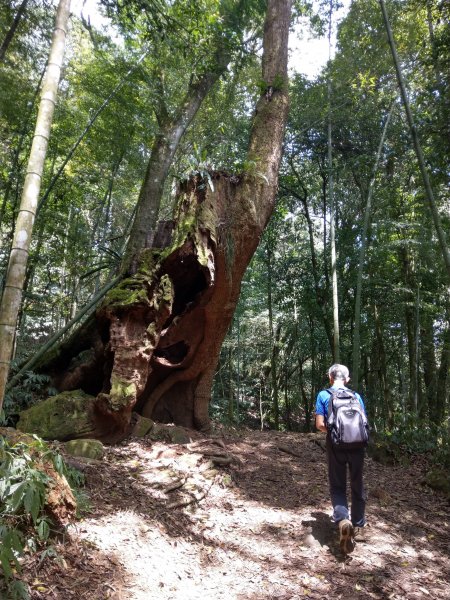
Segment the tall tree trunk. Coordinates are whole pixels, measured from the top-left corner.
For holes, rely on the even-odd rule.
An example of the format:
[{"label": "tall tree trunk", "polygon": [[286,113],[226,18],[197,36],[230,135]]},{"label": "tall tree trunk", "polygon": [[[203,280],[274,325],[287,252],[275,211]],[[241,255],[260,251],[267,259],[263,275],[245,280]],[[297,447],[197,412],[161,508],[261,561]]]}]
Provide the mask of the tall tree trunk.
[{"label": "tall tree trunk", "polygon": [[235,421],[234,403],[233,382],[233,352],[231,344],[230,346],[228,356],[228,383],[227,387],[228,407],[228,414],[229,422],[232,423]]},{"label": "tall tree trunk", "polygon": [[298,360],[299,382],[299,386],[303,403],[304,413],[305,414],[304,431],[309,432],[311,431],[312,417],[312,405],[309,400],[308,395],[306,392],[304,384],[303,361],[299,355]]},{"label": "tall tree trunk", "polygon": [[292,161],[290,161],[290,166],[295,175],[303,193],[300,194],[290,188],[283,186],[288,192],[301,201],[304,213],[307,223],[308,230],[312,272],[314,283],[314,287],[317,303],[319,307],[325,331],[330,347],[330,351],[333,352],[333,338],[328,316],[327,316],[324,297],[325,295],[320,288],[319,279],[318,264],[315,247],[314,238],[314,228],[308,206],[308,192],[301,180]]},{"label": "tall tree trunk", "polygon": [[[249,141],[248,162],[256,164],[255,172],[247,172],[239,177],[226,175],[221,172],[211,173],[214,190],[198,177],[181,185],[173,222],[164,223],[153,238],[153,247],[141,251],[134,276],[124,279],[118,287],[110,291],[97,313],[96,327],[87,326],[72,339],[63,344],[52,361],[46,360],[45,369],[53,375],[56,386],[67,390],[81,388],[97,397],[92,398],[92,434],[109,441],[116,439],[128,431],[133,409],[150,418],[202,429],[210,427],[208,411],[212,384],[223,340],[230,325],[240,292],[241,280],[274,208],[288,103],[287,63],[291,0],[269,0],[264,31],[262,74],[265,88],[257,104]],[[148,232],[143,229],[128,251],[130,257],[140,247]],[[80,359],[75,367],[71,366],[72,358],[78,354]],[[148,212],[146,222],[151,228],[152,216]]]},{"label": "tall tree trunk", "polygon": [[316,371],[316,366],[317,358],[316,354],[317,352],[316,347],[316,343],[314,335],[315,332],[314,321],[313,317],[310,314],[309,319],[309,328],[310,332],[311,348],[311,382],[310,403],[313,407],[315,402],[316,396],[316,390],[319,386],[319,382],[317,382]]},{"label": "tall tree trunk", "polygon": [[438,47],[435,36],[431,0],[426,0],[427,16],[427,21],[430,39],[431,53],[435,75],[436,86],[439,93],[439,97],[434,99],[438,104],[438,109],[441,115],[440,139],[447,151],[447,157],[450,153],[450,109],[448,99],[448,95],[446,83],[442,73],[446,69],[448,61],[440,61]]},{"label": "tall tree trunk", "polygon": [[[323,205],[323,221],[322,219],[323,227],[322,236],[324,252],[323,253],[323,271],[325,282],[324,288],[326,297],[330,297],[330,287],[328,256],[325,250],[328,246],[327,213],[328,200],[327,196],[328,180],[327,175],[322,167],[320,171],[321,181],[321,185]],[[333,352],[332,347],[331,350]]]},{"label": "tall tree trunk", "polygon": [[[328,192],[330,208],[330,241],[331,263],[332,285],[333,323],[333,360],[338,363],[340,360],[340,339],[339,316],[337,269],[335,232],[336,218],[336,205],[334,195],[334,179],[332,149],[332,127],[331,108],[332,92],[330,75],[328,75],[328,83],[327,87],[328,91],[328,168],[329,172],[328,187]],[[328,40],[329,48],[329,59],[328,64],[331,65],[331,38],[332,26],[333,0],[330,0]]]},{"label": "tall tree trunk", "polygon": [[13,38],[19,24],[25,12],[28,0],[23,0],[17,12],[12,24],[5,37],[0,47],[0,63],[4,60],[6,52]]},{"label": "tall tree trunk", "polygon": [[402,247],[400,251],[402,270],[406,289],[404,301],[404,309],[406,328],[409,373],[408,402],[407,409],[411,415],[417,416],[417,371],[416,332],[416,317],[414,291],[414,278],[412,268],[410,253],[406,247]]},{"label": "tall tree trunk", "polygon": [[0,310],[0,410],[2,406],[11,357],[13,350],[17,318],[20,307],[31,238],[49,137],[64,54],[66,33],[70,9],[70,0],[60,0],[57,11],[55,27],[49,61],[44,83],[32,146],[28,163],[20,209],[16,223],[14,236]]},{"label": "tall tree trunk", "polygon": [[267,300],[269,323],[270,353],[270,363],[271,367],[270,371],[272,406],[273,421],[275,429],[279,430],[279,409],[278,386],[277,375],[278,369],[277,360],[278,352],[277,347],[279,340],[280,326],[277,327],[277,333],[275,336],[274,327],[272,293],[272,261],[273,257],[272,240],[267,241],[266,253],[267,275]]},{"label": "tall tree trunk", "polygon": [[384,422],[390,430],[393,425],[393,412],[391,391],[389,383],[389,379],[387,369],[386,353],[384,344],[382,328],[378,309],[375,304],[373,309],[374,313],[374,319],[378,353],[379,361],[379,370],[380,380],[383,396],[383,410]]},{"label": "tall tree trunk", "polygon": [[437,425],[441,425],[444,423],[444,419],[446,412],[448,413],[450,394],[449,390],[450,378],[450,321],[448,313],[447,315],[447,324],[443,334],[443,341],[440,364],[438,372],[437,382],[436,399],[435,405],[436,409],[435,414],[435,419],[433,422]]},{"label": "tall tree trunk", "polygon": [[369,226],[371,211],[373,191],[375,180],[388,126],[394,105],[393,104],[386,118],[378,148],[369,186],[364,214],[359,254],[356,291],[355,302],[353,339],[353,360],[352,377],[354,388],[358,390],[359,382],[360,352],[360,334],[361,312],[362,276],[363,276],[365,256],[367,241],[367,235]]},{"label": "tall tree trunk", "polygon": [[67,154],[64,160],[51,180],[47,188],[39,201],[36,213],[38,215],[48,199],[56,183],[79,146],[91,129],[98,117],[109,104],[111,100],[125,83],[130,76],[138,67],[147,55],[149,51],[145,51],[141,56],[133,67],[129,69],[125,75],[117,85],[113,89],[100,106],[94,113],[88,122],[84,129]]},{"label": "tall tree trunk", "polygon": [[291,415],[292,413],[291,402],[289,396],[289,377],[287,365],[285,365],[284,370],[284,392],[285,414],[285,423],[287,431],[292,431]]},{"label": "tall tree trunk", "polygon": [[425,387],[425,394],[427,402],[427,413],[430,423],[437,424],[436,416],[437,412],[436,402],[437,398],[437,370],[435,346],[435,333],[432,315],[425,313],[423,319],[420,333],[421,341],[421,357],[422,361]]},{"label": "tall tree trunk", "polygon": [[166,179],[176,151],[181,139],[211,88],[225,71],[231,58],[230,49],[222,42],[216,52],[216,62],[213,68],[191,83],[187,92],[176,114],[171,118],[164,104],[162,83],[158,115],[160,129],[154,141],[141,190],[139,195],[136,212],[121,269],[125,273],[129,272],[136,273],[140,251],[144,248],[151,247],[153,241]]},{"label": "tall tree trunk", "polygon": [[39,96],[39,92],[41,88],[42,81],[46,71],[46,67],[42,72],[35,90],[32,99],[28,104],[28,109],[24,118],[21,123],[21,130],[19,138],[11,160],[11,165],[0,210],[0,231],[4,229],[3,225],[7,206],[10,193],[13,188],[14,181],[18,180],[20,176],[20,158],[23,146],[28,138],[28,125],[33,112],[35,108],[35,104]]}]

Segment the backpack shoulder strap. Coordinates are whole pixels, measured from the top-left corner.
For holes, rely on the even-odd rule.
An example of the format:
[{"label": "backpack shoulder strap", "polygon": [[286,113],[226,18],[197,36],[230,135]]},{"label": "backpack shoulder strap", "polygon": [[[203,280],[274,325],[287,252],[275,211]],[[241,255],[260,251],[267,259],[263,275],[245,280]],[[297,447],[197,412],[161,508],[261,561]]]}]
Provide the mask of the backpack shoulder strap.
[{"label": "backpack shoulder strap", "polygon": [[334,389],[330,387],[331,388],[326,389],[326,390],[330,395],[328,406],[327,415],[327,420],[326,418],[327,424],[329,421],[333,414],[334,408],[333,400],[336,389]]}]

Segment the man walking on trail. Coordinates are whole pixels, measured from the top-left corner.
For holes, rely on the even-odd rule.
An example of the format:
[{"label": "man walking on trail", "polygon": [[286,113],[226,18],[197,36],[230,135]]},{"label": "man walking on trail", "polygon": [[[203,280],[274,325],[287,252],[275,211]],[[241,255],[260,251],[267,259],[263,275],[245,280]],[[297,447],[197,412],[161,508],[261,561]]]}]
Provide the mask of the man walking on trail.
[{"label": "man walking on trail", "polygon": [[[316,407],[316,428],[327,433],[326,445],[327,449],[328,471],[331,499],[333,507],[333,521],[338,524],[340,535],[340,548],[344,554],[351,553],[355,546],[355,537],[365,525],[365,504],[366,496],[363,483],[363,467],[366,441],[362,442],[340,443],[336,438],[336,434],[332,429],[333,418],[330,419],[330,413],[336,410],[335,402],[337,397],[348,397],[356,406],[356,410],[348,410],[348,404],[346,415],[356,412],[358,426],[354,429],[362,431],[364,436],[367,436],[368,429],[364,403],[359,394],[350,390],[346,386],[349,380],[349,370],[345,365],[335,364],[330,367],[328,374],[331,385],[329,389],[321,391],[317,396]],[[351,488],[351,518],[350,518],[346,493],[347,471],[349,465]]]}]

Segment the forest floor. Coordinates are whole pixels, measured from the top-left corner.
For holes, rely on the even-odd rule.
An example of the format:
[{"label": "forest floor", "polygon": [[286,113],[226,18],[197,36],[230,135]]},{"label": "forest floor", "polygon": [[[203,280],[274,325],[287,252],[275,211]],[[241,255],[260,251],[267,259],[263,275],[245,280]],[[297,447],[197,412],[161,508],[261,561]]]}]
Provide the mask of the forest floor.
[{"label": "forest floor", "polygon": [[136,438],[107,449],[104,460],[84,466],[87,500],[83,517],[69,528],[63,540],[55,546],[57,555],[30,561],[23,575],[31,587],[33,600],[108,600],[291,600],[303,598],[356,599],[437,599],[450,598],[450,546],[448,501],[440,494],[421,484],[426,470],[426,459],[415,460],[409,465],[385,466],[366,458],[366,480],[368,495],[366,541],[358,543],[353,553],[346,558],[340,552],[337,533],[331,523],[323,434],[309,434],[222,430],[209,437],[193,432],[189,444],[175,444]]}]

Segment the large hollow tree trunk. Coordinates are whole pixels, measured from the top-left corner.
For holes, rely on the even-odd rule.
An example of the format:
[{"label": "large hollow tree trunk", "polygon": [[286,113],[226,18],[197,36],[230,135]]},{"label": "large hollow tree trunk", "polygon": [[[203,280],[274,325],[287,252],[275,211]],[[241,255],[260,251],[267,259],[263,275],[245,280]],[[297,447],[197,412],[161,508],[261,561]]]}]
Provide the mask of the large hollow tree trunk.
[{"label": "large hollow tree trunk", "polygon": [[70,340],[60,347],[52,359],[47,356],[40,368],[51,374],[59,391],[81,389],[92,396],[87,408],[91,424],[81,435],[94,435],[106,441],[115,441],[128,431],[133,410],[155,420],[206,430],[210,424],[208,412],[212,383],[222,343],[231,322],[240,292],[241,280],[274,208],[285,123],[288,109],[287,84],[287,49],[291,0],[269,0],[264,33],[263,77],[266,87],[256,106],[249,143],[248,162],[255,165],[255,170],[238,177],[218,172],[210,173],[213,187],[198,177],[181,185],[174,220],[161,226],[154,237],[152,247],[143,249],[136,263],[137,271],[110,291],[92,319]]}]

